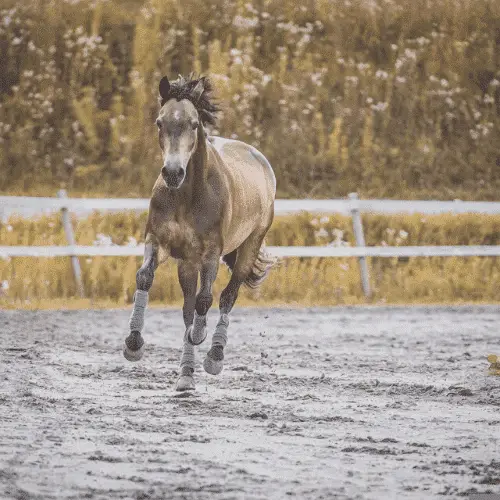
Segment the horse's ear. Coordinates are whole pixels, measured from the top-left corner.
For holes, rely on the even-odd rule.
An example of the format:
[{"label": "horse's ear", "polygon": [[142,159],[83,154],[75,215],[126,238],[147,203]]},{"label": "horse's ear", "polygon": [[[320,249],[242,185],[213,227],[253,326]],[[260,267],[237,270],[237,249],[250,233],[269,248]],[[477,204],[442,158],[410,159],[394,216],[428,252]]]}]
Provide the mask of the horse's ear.
[{"label": "horse's ear", "polygon": [[159,92],[162,99],[166,99],[168,96],[171,87],[168,79],[165,75],[160,81],[159,86]]},{"label": "horse's ear", "polygon": [[205,83],[205,77],[201,77],[198,82],[194,88],[191,93],[196,103],[199,100],[203,93],[205,89],[204,85]]}]

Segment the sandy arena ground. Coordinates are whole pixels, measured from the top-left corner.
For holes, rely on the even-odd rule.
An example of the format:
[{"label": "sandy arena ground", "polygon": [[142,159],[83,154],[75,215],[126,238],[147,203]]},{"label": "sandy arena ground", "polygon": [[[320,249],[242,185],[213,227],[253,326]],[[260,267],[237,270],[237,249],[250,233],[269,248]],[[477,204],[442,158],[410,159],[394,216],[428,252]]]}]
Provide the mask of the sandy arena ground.
[{"label": "sandy arena ground", "polygon": [[[465,307],[278,309],[234,309],[224,371],[217,378],[204,373],[199,355],[196,393],[174,393],[183,329],[180,311],[149,309],[146,318],[146,355],[140,363],[128,363],[121,355],[121,344],[127,333],[129,310],[87,311],[0,311],[0,498],[17,499],[280,499],[413,499],[469,497],[472,492],[500,492],[500,377],[486,376],[488,352],[500,354],[500,307]],[[212,332],[219,315],[212,309],[209,324]],[[209,340],[201,348],[202,355],[209,349]]]}]

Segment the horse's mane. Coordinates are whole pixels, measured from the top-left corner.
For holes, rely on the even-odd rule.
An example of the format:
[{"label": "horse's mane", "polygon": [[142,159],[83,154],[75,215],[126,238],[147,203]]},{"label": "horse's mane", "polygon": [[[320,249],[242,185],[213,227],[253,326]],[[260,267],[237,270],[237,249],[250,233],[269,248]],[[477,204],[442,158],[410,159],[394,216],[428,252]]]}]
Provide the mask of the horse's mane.
[{"label": "horse's mane", "polygon": [[[185,99],[189,100],[195,107],[200,117],[203,124],[215,124],[219,108],[212,98],[213,85],[207,77],[194,78],[192,74],[186,77],[179,75],[178,79],[170,83],[170,88],[167,95],[160,97],[160,105],[162,106],[169,100],[174,98],[178,101]],[[204,90],[197,100],[193,92],[196,86],[201,81],[203,81]]]}]

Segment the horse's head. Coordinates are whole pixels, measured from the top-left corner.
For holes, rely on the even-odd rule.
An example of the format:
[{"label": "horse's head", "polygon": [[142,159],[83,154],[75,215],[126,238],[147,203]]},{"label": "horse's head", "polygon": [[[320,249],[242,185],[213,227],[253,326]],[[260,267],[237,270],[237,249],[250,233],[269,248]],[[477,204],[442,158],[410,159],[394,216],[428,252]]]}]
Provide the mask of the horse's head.
[{"label": "horse's head", "polygon": [[163,153],[163,165],[161,169],[161,174],[167,187],[174,189],[180,188],[186,177],[190,160],[198,146],[200,138],[203,134],[203,125],[208,122],[213,123],[215,119],[216,106],[210,102],[208,94],[211,90],[210,82],[204,78],[187,80],[182,77],[170,84],[167,77],[162,77],[159,86],[159,91],[161,99],[161,108],[156,122],[158,129],[160,146]]}]

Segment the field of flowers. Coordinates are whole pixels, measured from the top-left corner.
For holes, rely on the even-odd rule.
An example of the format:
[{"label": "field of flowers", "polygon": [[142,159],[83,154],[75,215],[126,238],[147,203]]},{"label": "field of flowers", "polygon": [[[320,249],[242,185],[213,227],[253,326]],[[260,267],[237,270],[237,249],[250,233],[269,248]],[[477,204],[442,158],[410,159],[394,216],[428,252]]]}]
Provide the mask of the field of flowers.
[{"label": "field of flowers", "polygon": [[[69,307],[130,304],[135,287],[135,274],[142,260],[134,257],[80,258],[87,301],[67,300],[75,296],[75,287],[69,258],[36,259],[30,258],[0,259],[0,307]],[[462,258],[370,258],[369,263],[375,303],[500,302],[500,259],[484,257]],[[312,259],[285,259],[258,291],[243,290],[238,304],[355,304],[364,302],[360,281],[358,264],[356,258]],[[500,216],[454,215],[427,216],[363,216],[367,245],[461,245],[465,244],[500,245]],[[302,215],[276,219],[266,242],[270,245],[355,245],[350,217],[316,217]],[[142,241],[146,214],[96,214],[88,218],[73,220],[77,243],[84,245],[136,245]],[[0,224],[0,242],[10,245],[66,245],[60,215],[33,220],[12,219]],[[169,261],[158,269],[150,296],[153,303],[176,305],[182,304],[182,296],[174,263]],[[223,265],[214,289],[217,296],[228,281],[228,271]]]},{"label": "field of flowers", "polygon": [[366,197],[497,199],[500,191],[500,50],[500,3],[496,0],[214,0],[53,0],[45,2],[2,0],[0,11],[0,192],[15,194],[53,194],[60,186],[77,193],[147,196],[159,169],[159,150],[153,122],[157,108],[157,85],[161,76],[201,72],[212,76],[223,111],[215,133],[244,140],[258,146],[270,159],[277,173],[279,197],[340,197],[354,190]]}]

